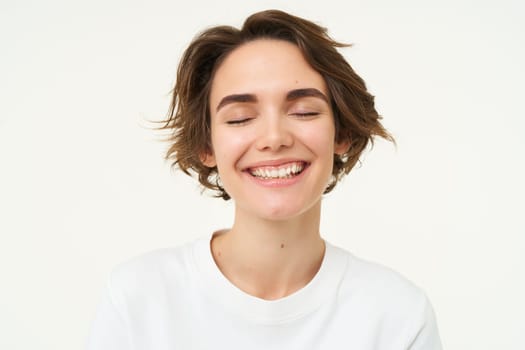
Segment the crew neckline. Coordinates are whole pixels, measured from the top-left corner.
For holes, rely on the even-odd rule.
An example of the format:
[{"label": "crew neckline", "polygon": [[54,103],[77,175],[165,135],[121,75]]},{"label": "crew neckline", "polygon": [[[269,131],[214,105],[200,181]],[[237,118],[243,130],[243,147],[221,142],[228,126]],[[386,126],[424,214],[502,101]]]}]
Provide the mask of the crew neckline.
[{"label": "crew neckline", "polygon": [[348,260],[344,251],[325,241],[325,253],[320,268],[313,278],[304,287],[285,297],[274,300],[265,300],[244,292],[228,280],[222,273],[216,264],[211,251],[211,241],[215,233],[212,234],[195,242],[193,249],[193,258],[201,288],[204,293],[222,307],[242,318],[260,324],[278,324],[290,322],[303,317],[315,311],[331,298],[335,297],[341,281],[347,268]]}]

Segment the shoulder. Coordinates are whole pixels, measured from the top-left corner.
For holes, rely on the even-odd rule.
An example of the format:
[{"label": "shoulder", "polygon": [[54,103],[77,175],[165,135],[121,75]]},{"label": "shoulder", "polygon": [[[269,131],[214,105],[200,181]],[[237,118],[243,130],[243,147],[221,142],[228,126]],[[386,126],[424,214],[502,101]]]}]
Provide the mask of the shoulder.
[{"label": "shoulder", "polygon": [[341,260],[346,264],[338,291],[337,306],[338,312],[344,319],[347,326],[350,322],[355,329],[362,329],[365,335],[374,330],[373,337],[379,348],[394,348],[393,343],[404,349],[410,349],[441,350],[441,345],[437,325],[433,309],[424,291],[412,282],[397,272],[382,265],[361,259],[342,249],[336,248],[339,254],[346,258]]},{"label": "shoulder", "polygon": [[[387,267],[361,259],[341,249],[347,257],[347,267],[339,291],[340,306],[353,312],[362,315],[367,321],[380,327],[383,334],[391,334],[392,339],[402,334],[407,344],[414,344],[419,334],[419,341],[427,335],[433,344],[440,344],[433,309],[424,291],[401,274]],[[440,348],[434,345],[427,348],[429,349]]]},{"label": "shoulder", "polygon": [[356,295],[364,294],[374,296],[380,299],[385,299],[394,298],[399,302],[405,300],[412,300],[423,296],[423,291],[418,286],[401,274],[385,266],[359,258],[350,253],[346,252],[348,264],[344,280],[347,287]]},{"label": "shoulder", "polygon": [[192,277],[193,266],[192,263],[192,248],[195,243],[193,242],[176,247],[155,250],[141,255],[119,264],[113,268],[108,277],[108,286],[112,295],[116,299],[122,298],[131,299],[153,296],[164,290],[176,288],[178,286],[186,285]]}]

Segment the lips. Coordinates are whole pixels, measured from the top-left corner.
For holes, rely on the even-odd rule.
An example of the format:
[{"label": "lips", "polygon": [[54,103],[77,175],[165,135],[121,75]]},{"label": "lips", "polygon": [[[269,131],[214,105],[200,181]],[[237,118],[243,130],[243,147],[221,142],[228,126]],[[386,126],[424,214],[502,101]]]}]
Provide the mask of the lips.
[{"label": "lips", "polygon": [[247,171],[249,173],[253,176],[260,179],[266,179],[270,180],[275,179],[288,179],[298,175],[308,166],[308,163],[303,161],[294,161],[292,162],[288,162],[284,164],[278,165],[268,165],[252,167],[248,168]]}]

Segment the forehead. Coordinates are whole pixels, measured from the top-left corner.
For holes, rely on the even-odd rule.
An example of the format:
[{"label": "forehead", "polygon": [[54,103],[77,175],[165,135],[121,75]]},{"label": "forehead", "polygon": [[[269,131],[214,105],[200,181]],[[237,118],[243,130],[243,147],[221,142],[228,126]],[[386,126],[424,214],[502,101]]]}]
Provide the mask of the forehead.
[{"label": "forehead", "polygon": [[310,66],[297,46],[285,41],[270,39],[260,39],[242,45],[231,52],[219,66],[213,78],[210,96],[210,103],[213,108],[223,96],[234,94],[253,94],[261,98],[285,96],[288,91],[300,88],[315,88],[327,94],[326,84],[322,76]]}]

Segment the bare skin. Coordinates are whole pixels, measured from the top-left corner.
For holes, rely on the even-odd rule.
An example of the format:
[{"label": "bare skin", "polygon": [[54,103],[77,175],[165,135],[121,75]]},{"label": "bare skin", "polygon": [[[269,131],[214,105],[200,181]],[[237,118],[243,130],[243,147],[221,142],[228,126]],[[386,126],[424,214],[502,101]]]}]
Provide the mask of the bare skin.
[{"label": "bare skin", "polygon": [[221,231],[213,237],[211,249],[217,265],[223,274],[235,285],[248,294],[267,300],[275,300],[291,294],[302,288],[315,276],[321,265],[325,249],[324,241],[320,237],[318,230],[319,224],[319,215],[310,215],[320,211],[320,202],[312,211],[308,218],[299,217],[294,220],[282,222],[238,220],[230,231]]},{"label": "bare skin", "polygon": [[326,247],[319,232],[322,195],[331,177],[334,153],[343,153],[349,145],[335,143],[335,128],[326,85],[321,75],[308,64],[297,47],[287,42],[272,40],[255,40],[234,50],[218,68],[213,81],[210,96],[211,137],[213,152],[202,156],[203,165],[217,168],[224,187],[235,203],[235,219],[231,229],[217,233],[211,243],[211,250],[217,265],[225,277],[246,293],[263,299],[274,300],[291,294],[307,285],[314,277],[321,265]]}]

